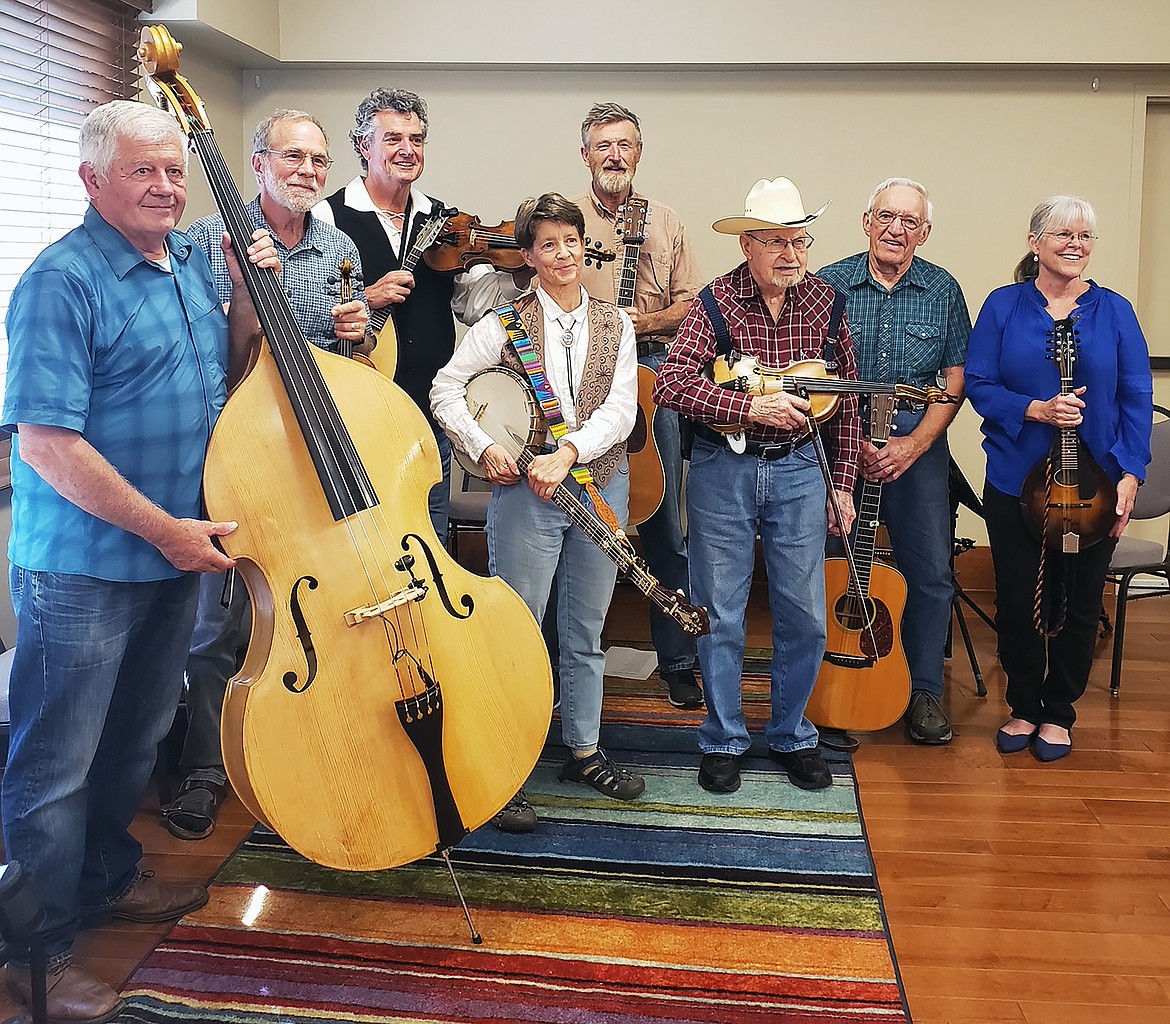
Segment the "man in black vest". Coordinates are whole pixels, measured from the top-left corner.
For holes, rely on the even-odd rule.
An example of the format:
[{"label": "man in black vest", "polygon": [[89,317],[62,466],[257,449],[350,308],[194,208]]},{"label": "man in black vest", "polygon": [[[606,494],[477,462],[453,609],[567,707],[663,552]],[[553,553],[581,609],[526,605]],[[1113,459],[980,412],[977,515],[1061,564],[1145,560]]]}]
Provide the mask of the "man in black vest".
[{"label": "man in black vest", "polygon": [[[436,372],[450,360],[456,343],[452,309],[468,324],[491,307],[476,301],[476,283],[494,278],[487,266],[456,275],[435,272],[421,260],[412,273],[399,268],[428,214],[447,205],[413,186],[424,170],[424,148],[429,125],[425,100],[410,91],[377,89],[359,103],[350,137],[362,165],[362,174],[315,207],[312,213],[347,233],[359,248],[365,281],[365,297],[372,311],[390,306],[398,345],[395,379],[425,414],[438,442],[444,478],[430,493],[430,516],[440,538],[445,538],[450,487],[450,441],[432,417],[428,395]],[[491,284],[493,297],[499,293],[499,281]],[[517,289],[505,299],[519,297]]]}]

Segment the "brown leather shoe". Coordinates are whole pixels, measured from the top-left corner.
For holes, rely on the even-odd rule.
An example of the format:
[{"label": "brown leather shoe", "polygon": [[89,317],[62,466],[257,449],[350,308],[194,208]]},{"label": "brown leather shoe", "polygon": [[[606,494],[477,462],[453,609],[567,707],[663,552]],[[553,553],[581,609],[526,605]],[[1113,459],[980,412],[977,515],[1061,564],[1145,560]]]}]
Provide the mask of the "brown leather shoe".
[{"label": "brown leather shoe", "polygon": [[[102,1024],[117,1017],[126,1004],[109,985],[74,965],[67,965],[63,970],[48,975],[47,1018],[50,1024]],[[7,990],[17,1000],[31,1007],[32,1000],[31,970],[9,964],[7,971]]]},{"label": "brown leather shoe", "polygon": [[153,872],[141,872],[130,890],[109,908],[113,918],[141,923],[156,923],[175,920],[204,906],[209,898],[206,888],[195,885],[162,883],[154,878]]}]

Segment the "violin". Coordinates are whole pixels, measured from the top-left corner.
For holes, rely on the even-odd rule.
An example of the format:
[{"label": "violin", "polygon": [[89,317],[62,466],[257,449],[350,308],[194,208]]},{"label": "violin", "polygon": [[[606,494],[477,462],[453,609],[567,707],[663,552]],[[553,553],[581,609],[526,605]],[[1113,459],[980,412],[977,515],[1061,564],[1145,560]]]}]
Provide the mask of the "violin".
[{"label": "violin", "polygon": [[[929,404],[937,403],[954,404],[957,399],[938,387],[921,388],[901,383],[884,383],[842,379],[829,373],[825,360],[796,361],[782,368],[773,368],[760,363],[755,356],[740,356],[733,352],[716,358],[711,365],[709,375],[716,385],[725,389],[756,395],[779,393],[808,395],[814,420],[819,423],[830,418],[837,412],[842,394],[881,394]],[[738,425],[714,425],[712,429],[725,433],[739,433],[743,428]]]},{"label": "violin", "polygon": [[[464,270],[475,264],[487,263],[500,270],[513,271],[526,268],[523,256],[514,234],[514,219],[486,228],[476,216],[456,211],[447,217],[445,226],[431,246],[423,251],[422,258],[431,269],[441,272],[455,272]],[[603,250],[598,242],[586,247],[585,258],[586,266],[615,261],[616,255],[612,250]]]},{"label": "violin", "polygon": [[[221,541],[249,587],[254,621],[246,658],[225,696],[221,734],[224,764],[234,790],[248,809],[305,857],[327,867],[378,871],[447,850],[498,812],[526,780],[543,748],[551,715],[552,676],[543,636],[525,604],[503,581],[471,574],[449,556],[430,524],[427,495],[442,476],[438,450],[422,412],[391,379],[316,348],[304,338],[275,272],[240,259],[241,269],[266,338],[252,367],[223,408],[208,445],[203,484],[209,517],[238,520],[238,529]],[[179,46],[162,26],[144,27],[139,54],[149,92],[172,113],[198,153],[236,253],[250,245],[253,226],[198,96],[177,70]]]}]

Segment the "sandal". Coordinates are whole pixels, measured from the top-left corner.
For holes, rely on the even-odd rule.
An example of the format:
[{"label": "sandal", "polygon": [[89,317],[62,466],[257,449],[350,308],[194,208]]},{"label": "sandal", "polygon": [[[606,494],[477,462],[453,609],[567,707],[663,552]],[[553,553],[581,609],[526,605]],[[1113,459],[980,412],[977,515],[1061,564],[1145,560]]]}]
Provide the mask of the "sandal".
[{"label": "sandal", "polygon": [[210,835],[214,830],[218,807],[224,797],[224,786],[211,780],[188,778],[183,783],[175,800],[163,812],[164,822],[169,832],[176,837],[185,840],[200,840]]},{"label": "sandal", "polygon": [[585,758],[569,757],[559,773],[559,781],[574,781],[590,786],[602,794],[621,800],[633,800],[641,796],[646,786],[642,777],[613,763],[603,750],[599,749]]}]

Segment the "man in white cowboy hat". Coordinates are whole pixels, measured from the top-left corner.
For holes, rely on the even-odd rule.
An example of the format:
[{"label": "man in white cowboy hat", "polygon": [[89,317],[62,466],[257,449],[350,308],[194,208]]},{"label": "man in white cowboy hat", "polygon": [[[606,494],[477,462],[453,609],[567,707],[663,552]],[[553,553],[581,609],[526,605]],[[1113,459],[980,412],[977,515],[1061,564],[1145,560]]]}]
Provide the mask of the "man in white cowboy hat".
[{"label": "man in white cowboy hat", "polygon": [[709,373],[715,356],[728,349],[776,368],[807,359],[835,360],[840,377],[856,377],[851,337],[834,290],[807,272],[808,249],[814,241],[806,229],[829,204],[807,214],[796,185],[784,177],[756,182],[748,193],[743,217],[723,218],[712,226],[721,233],[738,235],[745,262],[704,289],[683,322],[655,386],[655,401],[694,420],[694,436],[686,499],[689,527],[691,600],[709,609],[712,633],[698,641],[698,650],[708,712],[699,732],[699,785],[712,792],[733,792],[740,786],[740,760],[751,744],[743,713],[741,683],[745,642],[745,615],[753,570],[756,535],[762,539],[772,615],[771,716],[766,735],[769,752],[797,787],[816,790],[831,785],[831,774],[819,752],[817,729],[803,716],[824,653],[826,634],[823,559],[826,531],[846,535],[854,517],[852,494],[861,446],[861,427],[855,397],[846,395],[822,429],[834,493],[828,494],[809,427],[810,402],[795,394],[752,395],[716,386]]},{"label": "man in white cowboy hat", "polygon": [[[922,184],[907,178],[887,178],[874,189],[861,220],[870,249],[824,268],[819,275],[846,296],[848,315],[864,380],[929,387],[942,375],[949,394],[962,396],[967,342],[972,326],[961,287],[951,274],[914,254],[927,239],[932,227],[932,205]],[[907,599],[902,621],[902,640],[910,667],[912,694],[905,722],[912,742],[935,745],[951,742],[952,726],[942,705],[944,648],[950,622],[953,591],[951,561],[953,528],[948,487],[950,462],[946,431],[960,404],[923,404],[899,401],[888,442],[881,450],[865,442],[861,470],[867,479],[882,483],[881,517],[887,524],[894,555],[907,583]]]}]

